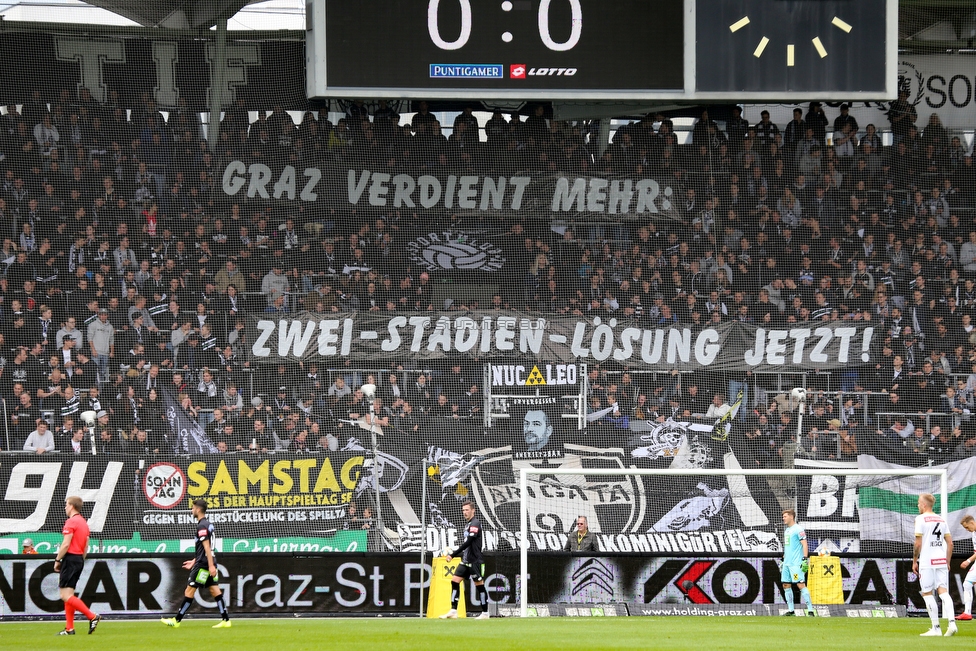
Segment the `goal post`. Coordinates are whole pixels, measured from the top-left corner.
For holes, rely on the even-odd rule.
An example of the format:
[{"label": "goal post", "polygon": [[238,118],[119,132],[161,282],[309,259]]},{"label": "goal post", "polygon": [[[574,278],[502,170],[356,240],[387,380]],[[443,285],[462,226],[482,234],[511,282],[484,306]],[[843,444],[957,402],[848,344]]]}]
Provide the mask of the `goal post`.
[{"label": "goal post", "polygon": [[679,478],[698,477],[755,478],[817,476],[828,474],[838,476],[871,478],[875,481],[894,480],[900,477],[911,477],[928,476],[938,479],[938,489],[929,491],[937,494],[939,512],[944,515],[948,514],[948,470],[944,468],[868,469],[844,468],[763,469],[683,468],[678,469],[658,468],[653,469],[641,468],[626,469],[618,468],[545,468],[523,467],[518,469],[519,509],[519,574],[521,585],[518,598],[520,617],[526,617],[528,613],[530,577],[528,571],[530,503],[534,501],[529,497],[529,477],[585,476],[587,480],[598,477],[618,477],[662,476]]}]

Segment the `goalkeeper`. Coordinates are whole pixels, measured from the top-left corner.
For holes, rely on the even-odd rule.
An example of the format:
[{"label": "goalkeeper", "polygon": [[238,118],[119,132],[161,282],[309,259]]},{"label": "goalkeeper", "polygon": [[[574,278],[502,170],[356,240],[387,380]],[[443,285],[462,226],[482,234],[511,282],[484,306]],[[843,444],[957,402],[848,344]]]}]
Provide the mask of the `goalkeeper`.
[{"label": "goalkeeper", "polygon": [[454,573],[452,580],[451,609],[440,618],[443,619],[454,619],[458,617],[457,610],[460,599],[461,582],[468,577],[474,580],[477,600],[481,607],[482,613],[476,619],[489,619],[487,604],[487,593],[484,584],[485,568],[483,554],[483,529],[481,523],[475,516],[475,508],[473,502],[467,500],[462,503],[462,514],[467,522],[464,541],[458,549],[445,558],[449,564],[453,557],[462,554],[462,559]]},{"label": "goalkeeper", "polygon": [[794,616],[794,597],[791,585],[795,583],[799,589],[808,616],[814,616],[810,592],[805,583],[805,576],[809,568],[808,563],[808,548],[804,529],[796,523],[796,512],[792,509],[783,510],[782,516],[785,527],[784,536],[784,553],[781,578],[788,610],[783,615]]}]

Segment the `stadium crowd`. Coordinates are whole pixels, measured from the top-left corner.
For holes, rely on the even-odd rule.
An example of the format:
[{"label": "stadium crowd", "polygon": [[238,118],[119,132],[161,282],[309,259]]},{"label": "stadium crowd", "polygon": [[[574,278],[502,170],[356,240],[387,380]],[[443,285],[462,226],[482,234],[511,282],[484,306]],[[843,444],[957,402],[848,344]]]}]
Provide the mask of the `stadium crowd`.
[{"label": "stadium crowd", "polygon": [[[247,313],[509,309],[629,319],[646,327],[736,321],[772,325],[841,320],[872,321],[883,334],[874,365],[835,373],[827,392],[812,392],[798,437],[796,408],[770,378],[640,374],[609,366],[590,369],[590,391],[591,433],[614,427],[622,418],[662,420],[675,414],[723,415],[740,387],[748,387],[734,444],[760,467],[780,467],[794,457],[851,460],[864,445],[880,446],[900,461],[920,464],[970,456],[976,449],[976,422],[971,421],[976,383],[976,175],[971,152],[932,115],[920,119],[903,94],[888,111],[893,144],[885,147],[877,124],[860,125],[846,105],[830,118],[818,101],[796,110],[790,123],[746,122],[738,106],[721,125],[703,111],[687,144],[679,144],[671,119],[654,114],[619,128],[603,152],[596,124],[549,120],[542,105],[525,118],[496,111],[482,128],[470,107],[458,114],[448,135],[423,101],[408,124],[384,101],[371,108],[356,100],[335,124],[306,112],[299,125],[280,106],[252,121],[241,102],[225,112],[214,153],[201,137],[197,115],[184,106],[165,116],[147,95],[138,106],[124,107],[115,92],[101,105],[84,89],[47,98],[41,90],[0,116],[0,228],[4,228],[0,285],[1,380],[11,451],[83,453],[91,449],[79,412],[96,411],[100,452],[167,453],[167,394],[200,420],[221,451],[256,453],[337,449],[340,428],[363,418],[408,435],[434,423],[473,418],[481,408],[480,369],[452,361],[450,367],[426,372],[400,359],[376,368],[373,377],[350,367],[324,370],[313,364],[253,369],[243,353]],[[610,222],[582,219],[554,232],[552,215],[479,217],[441,212],[343,210],[328,202],[244,200],[221,191],[223,168],[232,160],[263,163],[278,172],[286,166],[430,173],[475,172],[649,176],[674,190],[673,208],[660,218]],[[518,254],[487,306],[471,295],[436,301],[433,279],[408,261],[397,240],[401,230],[434,220],[446,227],[499,229]],[[380,398],[373,417],[359,385],[377,378]]]}]

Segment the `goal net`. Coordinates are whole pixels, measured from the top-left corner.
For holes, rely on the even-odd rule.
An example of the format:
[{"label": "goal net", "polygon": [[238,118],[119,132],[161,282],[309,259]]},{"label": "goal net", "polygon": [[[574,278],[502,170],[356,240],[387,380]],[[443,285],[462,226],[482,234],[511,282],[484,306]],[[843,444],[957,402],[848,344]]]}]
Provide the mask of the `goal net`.
[{"label": "goal net", "polygon": [[[661,469],[538,468],[524,467],[518,471],[520,503],[519,547],[520,609],[524,617],[528,603],[609,603],[623,598],[640,599],[636,578],[633,586],[614,585],[626,577],[589,582],[583,590],[568,572],[552,573],[548,566],[538,565],[542,572],[530,572],[529,551],[542,546],[545,538],[552,537],[572,552],[579,542],[577,523],[584,516],[599,552],[643,552],[666,557],[782,557],[782,514],[787,509],[807,514],[809,505],[798,505],[798,493],[816,501],[828,498],[824,493],[810,492],[810,486],[827,483],[824,469],[782,469],[778,470],[677,468]],[[859,530],[847,534],[878,555],[911,554],[918,494],[931,493],[936,496],[935,512],[948,513],[949,475],[948,469],[867,469],[833,468],[830,476],[845,479],[845,494],[860,516]],[[837,551],[833,538],[807,535],[811,554],[817,551]],[[959,530],[957,514],[949,512],[950,528]],[[601,496],[596,500],[581,500],[584,495]],[[617,518],[605,517],[616,508]],[[639,510],[626,507],[638,503]],[[645,523],[635,528],[634,521]]]}]

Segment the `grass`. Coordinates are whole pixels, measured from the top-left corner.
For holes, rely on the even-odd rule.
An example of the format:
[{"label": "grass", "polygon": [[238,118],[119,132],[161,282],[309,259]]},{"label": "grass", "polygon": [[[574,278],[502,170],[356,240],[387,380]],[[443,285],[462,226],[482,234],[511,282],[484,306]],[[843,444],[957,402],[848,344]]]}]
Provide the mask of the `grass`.
[{"label": "grass", "polygon": [[976,622],[959,622],[960,633],[952,638],[918,638],[929,622],[925,619],[789,619],[771,618],[636,617],[589,619],[565,618],[521,620],[509,619],[448,621],[392,618],[236,620],[232,629],[210,629],[215,620],[187,619],[179,629],[169,629],[157,621],[104,621],[93,636],[87,635],[87,623],[80,617],[76,637],[57,637],[61,623],[0,623],[0,648],[4,651],[64,649],[183,651],[191,648],[236,651],[320,651],[324,649],[383,651],[487,650],[496,651],[551,651],[616,649],[721,650],[790,649],[859,651],[863,649],[972,648],[976,637]]}]

